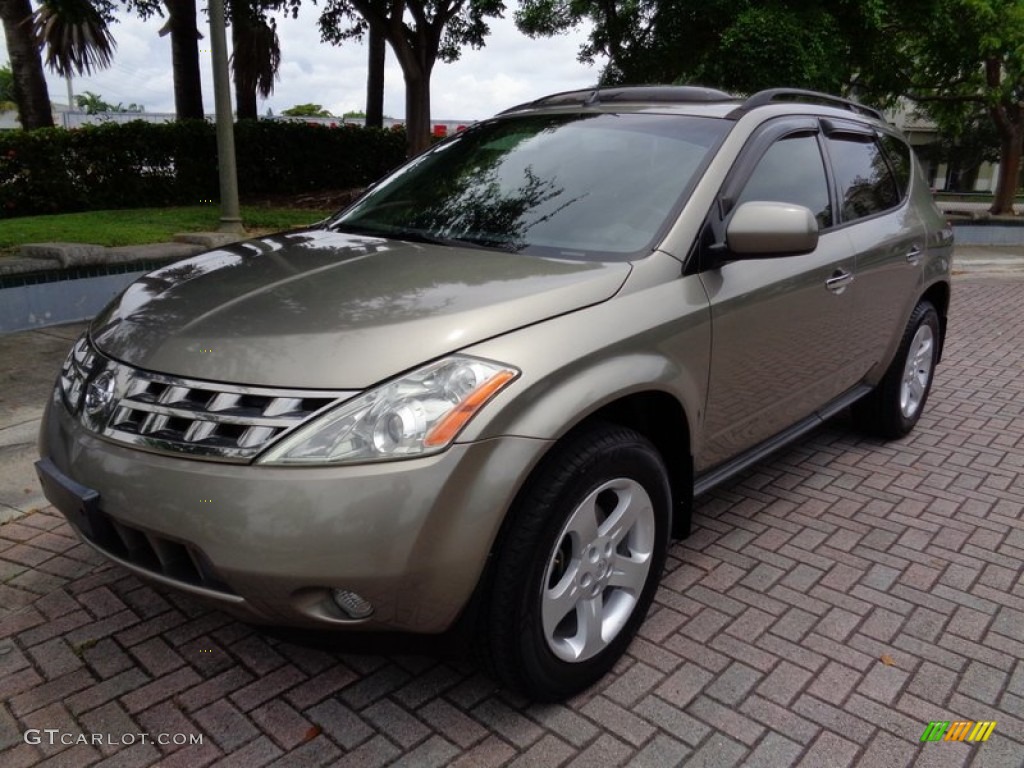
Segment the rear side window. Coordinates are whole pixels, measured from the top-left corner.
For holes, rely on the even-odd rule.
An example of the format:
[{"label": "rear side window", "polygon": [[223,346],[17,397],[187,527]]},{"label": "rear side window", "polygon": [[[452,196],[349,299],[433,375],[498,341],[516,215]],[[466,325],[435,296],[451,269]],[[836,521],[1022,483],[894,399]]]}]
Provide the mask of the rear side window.
[{"label": "rear side window", "polygon": [[901,198],[908,194],[912,168],[911,151],[907,144],[898,138],[888,135],[883,135],[880,140],[890,165],[895,175]]},{"label": "rear side window", "polygon": [[822,229],[832,226],[827,180],[821,154],[816,137],[812,133],[786,137],[774,143],[762,156],[739,196],[737,204],[750,201],[765,201],[791,203],[810,208]]},{"label": "rear side window", "polygon": [[872,136],[844,135],[828,137],[828,147],[838,186],[843,221],[847,222],[886,211],[899,205],[901,198],[896,181],[878,145]]}]

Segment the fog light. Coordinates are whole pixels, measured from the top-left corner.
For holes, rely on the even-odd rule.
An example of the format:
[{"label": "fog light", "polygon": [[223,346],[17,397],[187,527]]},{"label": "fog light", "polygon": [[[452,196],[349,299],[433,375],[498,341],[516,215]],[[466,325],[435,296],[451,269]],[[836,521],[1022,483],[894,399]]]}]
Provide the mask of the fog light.
[{"label": "fog light", "polygon": [[332,597],[337,606],[346,614],[353,619],[365,619],[373,613],[373,608],[371,604],[359,595],[351,591],[338,589],[331,590]]}]

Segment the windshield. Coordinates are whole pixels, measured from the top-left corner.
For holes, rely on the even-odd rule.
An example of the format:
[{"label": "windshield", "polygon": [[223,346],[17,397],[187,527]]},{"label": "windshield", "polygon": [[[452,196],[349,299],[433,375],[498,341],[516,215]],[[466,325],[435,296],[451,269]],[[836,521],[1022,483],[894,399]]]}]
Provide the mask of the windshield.
[{"label": "windshield", "polygon": [[406,164],[327,225],[334,230],[455,244],[465,243],[570,258],[605,259],[624,258],[652,247],[694,184],[731,123],[720,119],[650,114],[599,114],[534,115],[496,119],[474,126]]}]

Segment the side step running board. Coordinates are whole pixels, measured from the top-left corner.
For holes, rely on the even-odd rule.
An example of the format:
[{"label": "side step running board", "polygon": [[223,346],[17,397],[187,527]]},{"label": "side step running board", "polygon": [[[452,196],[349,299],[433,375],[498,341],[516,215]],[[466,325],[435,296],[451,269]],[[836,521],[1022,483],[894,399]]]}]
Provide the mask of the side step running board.
[{"label": "side step running board", "polygon": [[705,493],[746,469],[759,462],[820,425],[871,392],[871,387],[862,384],[855,387],[814,413],[771,438],[757,445],[732,459],[697,477],[694,486],[694,497]]}]

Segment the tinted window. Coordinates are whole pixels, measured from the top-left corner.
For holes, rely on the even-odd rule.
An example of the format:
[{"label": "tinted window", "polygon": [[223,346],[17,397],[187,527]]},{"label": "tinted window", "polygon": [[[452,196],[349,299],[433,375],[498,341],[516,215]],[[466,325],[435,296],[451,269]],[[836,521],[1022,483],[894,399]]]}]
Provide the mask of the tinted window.
[{"label": "tinted window", "polygon": [[849,221],[868,216],[893,208],[899,204],[900,198],[896,183],[877,144],[871,136],[852,136],[829,137],[828,145],[839,188],[843,221]]},{"label": "tinted window", "polygon": [[805,206],[813,212],[821,229],[832,225],[827,182],[823,162],[815,135],[806,134],[782,139],[773,144],[761,158],[739,197],[737,203],[752,201],[786,202]]},{"label": "tinted window", "polygon": [[536,252],[569,258],[598,259],[631,255],[651,246],[698,177],[711,153],[731,126],[728,121],[708,118],[634,114],[565,114],[512,117],[488,121],[469,129],[405,165],[330,224],[332,228],[374,235],[467,242],[514,251]]},{"label": "tinted window", "polygon": [[883,135],[880,140],[891,167],[895,174],[901,197],[907,196],[911,175],[911,152],[906,143],[899,139],[888,135]]}]

